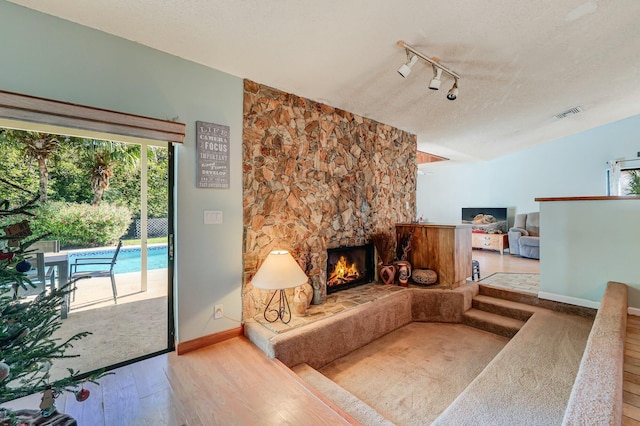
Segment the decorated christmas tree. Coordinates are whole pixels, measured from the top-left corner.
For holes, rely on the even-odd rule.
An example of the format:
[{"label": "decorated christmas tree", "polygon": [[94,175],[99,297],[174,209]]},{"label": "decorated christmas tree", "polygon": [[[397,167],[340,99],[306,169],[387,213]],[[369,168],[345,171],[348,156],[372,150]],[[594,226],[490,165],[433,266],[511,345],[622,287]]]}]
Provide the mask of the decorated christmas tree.
[{"label": "decorated christmas tree", "polygon": [[32,266],[28,259],[30,245],[47,236],[33,236],[28,223],[38,202],[38,195],[31,194],[17,185],[0,178],[0,185],[5,187],[0,193],[5,195],[7,190],[22,192],[24,196],[21,204],[12,206],[10,202],[0,195],[0,291],[0,403],[35,393],[42,392],[41,410],[28,413],[0,409],[0,426],[19,424],[26,424],[24,415],[47,417],[56,412],[55,399],[61,392],[72,391],[80,402],[88,397],[88,390],[79,388],[84,381],[94,381],[104,373],[94,374],[88,377],[81,376],[79,372],[69,369],[66,377],[52,380],[49,370],[55,359],[76,357],[65,352],[73,346],[73,342],[85,337],[91,333],[83,332],[62,341],[51,336],[61,327],[60,314],[61,305],[73,286],[74,281],[62,288],[54,288],[40,293],[34,297],[20,297],[20,289],[25,290],[36,287],[26,274]]}]

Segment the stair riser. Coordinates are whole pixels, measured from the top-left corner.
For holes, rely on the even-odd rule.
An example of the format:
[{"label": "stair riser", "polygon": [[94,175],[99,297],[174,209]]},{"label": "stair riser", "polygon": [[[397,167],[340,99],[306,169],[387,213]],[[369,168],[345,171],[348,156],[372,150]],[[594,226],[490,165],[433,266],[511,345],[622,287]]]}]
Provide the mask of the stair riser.
[{"label": "stair riser", "polygon": [[519,331],[519,328],[508,327],[500,324],[497,324],[481,320],[464,315],[463,314],[462,323],[465,325],[469,326],[493,333],[494,334],[506,337],[511,338]]},{"label": "stair riser", "polygon": [[479,294],[485,296],[521,303],[532,306],[553,310],[559,312],[591,318],[595,318],[597,310],[595,309],[542,299],[540,299],[535,295],[528,294],[520,292],[507,290],[479,284]]},{"label": "stair riser", "polygon": [[527,321],[533,314],[533,312],[524,311],[516,308],[512,308],[501,306],[496,305],[489,303],[479,301],[474,299],[472,302],[472,307],[477,309],[496,314],[504,316],[509,317],[523,321]]},{"label": "stair riser", "polygon": [[539,299],[537,296],[514,291],[501,289],[487,286],[479,285],[479,294],[483,295],[511,301],[516,302],[527,304],[533,306],[539,306]]}]

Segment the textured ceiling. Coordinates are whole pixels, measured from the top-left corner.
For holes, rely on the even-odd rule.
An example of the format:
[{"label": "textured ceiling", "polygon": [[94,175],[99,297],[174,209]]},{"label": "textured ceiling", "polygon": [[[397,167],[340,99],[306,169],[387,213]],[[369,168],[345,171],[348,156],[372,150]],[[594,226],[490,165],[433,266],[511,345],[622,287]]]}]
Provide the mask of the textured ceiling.
[{"label": "textured ceiling", "polygon": [[[436,1],[428,0],[382,1],[348,0],[90,0],[11,0],[12,2],[115,35],[235,75],[369,117],[418,134],[418,149],[458,161],[472,161],[492,158],[640,113],[640,0],[563,1],[463,0]],[[405,80],[396,71],[406,58],[405,52],[395,43],[401,39],[427,56],[440,58],[441,63],[461,75],[458,100],[448,101],[445,96],[453,81],[445,75],[439,92],[426,88],[433,74],[431,68],[420,60]],[[560,121],[552,116],[578,105],[585,111]]]}]

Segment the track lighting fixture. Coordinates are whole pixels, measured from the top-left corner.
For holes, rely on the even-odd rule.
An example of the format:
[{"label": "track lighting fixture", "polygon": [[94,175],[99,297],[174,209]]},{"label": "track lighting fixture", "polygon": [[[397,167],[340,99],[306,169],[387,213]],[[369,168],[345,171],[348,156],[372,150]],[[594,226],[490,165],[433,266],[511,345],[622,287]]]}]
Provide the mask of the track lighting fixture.
[{"label": "track lighting fixture", "polygon": [[434,90],[439,90],[441,83],[441,79],[443,72],[454,79],[454,84],[447,94],[447,99],[454,100],[458,97],[458,80],[462,77],[454,71],[439,63],[439,59],[435,57],[431,58],[419,52],[401,40],[396,43],[401,47],[405,49],[408,61],[402,65],[398,71],[402,77],[407,77],[418,58],[423,60],[432,65],[434,75],[429,85],[429,89]]},{"label": "track lighting fixture", "polygon": [[406,78],[410,73],[412,68],[415,64],[419,58],[415,55],[411,55],[407,54],[407,62],[401,66],[398,70],[398,73],[404,78]]},{"label": "track lighting fixture", "polygon": [[454,83],[451,89],[448,91],[447,95],[447,99],[450,100],[454,100],[457,98],[458,92],[457,79],[455,79]]},{"label": "track lighting fixture", "polygon": [[438,68],[435,65],[433,66],[434,76],[429,85],[429,89],[434,90],[439,90],[441,82],[442,69]]}]

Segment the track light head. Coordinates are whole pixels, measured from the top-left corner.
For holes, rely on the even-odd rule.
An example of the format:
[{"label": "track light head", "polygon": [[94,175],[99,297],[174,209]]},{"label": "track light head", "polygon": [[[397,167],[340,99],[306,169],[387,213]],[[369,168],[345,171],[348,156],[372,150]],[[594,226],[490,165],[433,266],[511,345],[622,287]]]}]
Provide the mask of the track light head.
[{"label": "track light head", "polygon": [[412,68],[415,64],[419,58],[415,55],[411,55],[410,59],[408,54],[408,61],[404,64],[398,69],[398,73],[404,78],[406,78],[410,73]]},{"label": "track light head", "polygon": [[457,79],[456,79],[452,87],[448,92],[447,95],[447,99],[452,101],[456,99],[458,94],[458,92]]},{"label": "track light head", "polygon": [[429,85],[429,89],[434,90],[439,90],[441,82],[440,78],[441,78],[442,73],[442,69],[433,65],[434,72],[434,76]]}]

